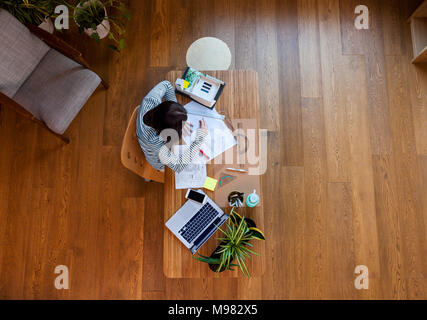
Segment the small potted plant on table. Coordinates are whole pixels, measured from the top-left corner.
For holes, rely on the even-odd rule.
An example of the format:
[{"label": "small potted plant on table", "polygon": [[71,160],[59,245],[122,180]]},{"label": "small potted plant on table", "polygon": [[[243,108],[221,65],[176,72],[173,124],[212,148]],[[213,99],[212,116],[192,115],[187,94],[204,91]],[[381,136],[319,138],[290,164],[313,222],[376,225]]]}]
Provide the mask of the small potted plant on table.
[{"label": "small potted plant on table", "polygon": [[250,244],[251,240],[265,240],[263,233],[257,228],[253,220],[242,217],[232,208],[228,222],[225,229],[219,229],[224,236],[217,239],[221,242],[209,258],[200,254],[195,259],[209,264],[210,270],[217,272],[222,272],[226,270],[233,270],[233,267],[238,267],[244,275],[250,277],[250,274],[245,262],[252,254],[259,255],[259,254],[252,250],[253,244]]}]

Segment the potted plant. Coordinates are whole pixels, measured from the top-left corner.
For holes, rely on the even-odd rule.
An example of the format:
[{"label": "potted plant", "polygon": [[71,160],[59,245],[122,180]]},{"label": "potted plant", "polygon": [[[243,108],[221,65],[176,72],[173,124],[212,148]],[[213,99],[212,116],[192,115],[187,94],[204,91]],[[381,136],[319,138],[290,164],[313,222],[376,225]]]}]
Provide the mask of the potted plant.
[{"label": "potted plant", "polygon": [[[117,51],[123,50],[125,46],[125,25],[124,20],[130,20],[130,14],[126,9],[122,1],[120,0],[82,0],[76,5],[68,4],[74,11],[74,19],[79,28],[79,34],[84,32],[97,42],[107,37],[115,44],[109,45],[109,47]],[[112,14],[108,15],[107,9],[112,9],[122,13],[117,16]]]},{"label": "potted plant", "polygon": [[219,229],[224,236],[217,239],[222,242],[219,245],[209,257],[198,254],[197,260],[208,263],[211,270],[217,272],[222,272],[226,270],[233,270],[233,267],[238,267],[244,275],[250,277],[250,274],[245,262],[252,254],[259,255],[259,254],[249,248],[253,247],[250,240],[265,240],[263,233],[258,229],[257,229],[254,221],[250,219],[242,217],[232,208],[228,222],[225,230]]},{"label": "potted plant", "polygon": [[0,8],[5,9],[14,16],[21,22],[25,24],[29,23],[38,26],[51,33],[53,32],[53,24],[49,17],[53,17],[56,0],[0,0]]}]

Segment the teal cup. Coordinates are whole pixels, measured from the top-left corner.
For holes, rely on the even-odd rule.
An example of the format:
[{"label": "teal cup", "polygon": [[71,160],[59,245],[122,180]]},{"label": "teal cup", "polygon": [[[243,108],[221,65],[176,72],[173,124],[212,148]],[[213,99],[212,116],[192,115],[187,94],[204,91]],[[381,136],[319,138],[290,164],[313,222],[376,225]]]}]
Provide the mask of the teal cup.
[{"label": "teal cup", "polygon": [[247,198],[246,197],[246,202],[247,206],[252,208],[253,207],[257,206],[259,204],[260,198],[258,194],[257,195],[256,190],[254,190],[253,193],[249,194]]}]

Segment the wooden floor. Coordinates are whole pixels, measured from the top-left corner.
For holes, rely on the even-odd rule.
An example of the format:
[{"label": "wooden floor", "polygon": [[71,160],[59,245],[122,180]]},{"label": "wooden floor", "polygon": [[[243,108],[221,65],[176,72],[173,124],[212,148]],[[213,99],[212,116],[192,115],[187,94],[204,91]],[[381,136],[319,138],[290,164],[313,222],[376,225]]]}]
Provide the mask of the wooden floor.
[{"label": "wooden floor", "polygon": [[[65,147],[48,133],[2,107],[0,119],[0,298],[9,299],[289,299],[427,299],[427,108],[424,87],[427,71],[410,65],[412,51],[407,18],[420,1],[364,0],[371,13],[370,30],[358,31],[354,26],[356,0],[206,0],[200,1],[128,0],[132,13],[126,51],[119,55],[82,37],[65,35],[111,83],[109,91],[99,88],[67,131],[72,143]],[[228,44],[233,55],[232,68],[258,70],[261,88],[262,127],[269,129],[268,170],[264,179],[266,254],[266,272],[262,278],[244,279],[166,279],[163,274],[163,186],[153,183],[147,183],[121,166],[120,147],[129,117],[144,96],[169,70],[184,67],[186,50],[193,41],[204,36],[218,37]],[[70,289],[59,291],[54,288],[54,267],[65,264],[70,269]],[[369,267],[369,290],[356,291],[354,269],[358,264]]]}]

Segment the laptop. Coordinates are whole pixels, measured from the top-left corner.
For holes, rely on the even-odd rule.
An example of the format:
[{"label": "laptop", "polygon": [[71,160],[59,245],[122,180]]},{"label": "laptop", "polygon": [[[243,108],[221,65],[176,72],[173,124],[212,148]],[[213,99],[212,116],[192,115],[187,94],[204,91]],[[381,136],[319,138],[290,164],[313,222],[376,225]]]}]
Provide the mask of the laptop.
[{"label": "laptop", "polygon": [[[166,227],[188,248],[193,255],[197,252],[200,247],[208,240],[229,217],[210,198],[206,196],[207,200],[202,205],[192,200],[188,200],[166,223]],[[204,194],[200,189],[198,192]]]}]

